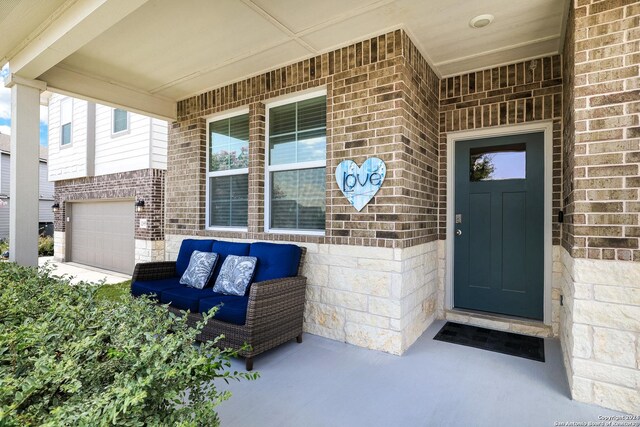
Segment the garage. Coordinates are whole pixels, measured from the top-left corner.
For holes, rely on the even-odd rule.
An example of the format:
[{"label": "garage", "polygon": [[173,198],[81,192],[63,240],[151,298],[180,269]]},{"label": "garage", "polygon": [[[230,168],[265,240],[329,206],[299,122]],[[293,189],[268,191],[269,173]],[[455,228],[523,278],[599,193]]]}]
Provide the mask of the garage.
[{"label": "garage", "polygon": [[128,274],[132,274],[134,266],[134,236],[135,224],[134,201],[119,201],[76,202],[68,204],[67,217],[67,238],[70,243],[68,257],[70,261],[99,268]]}]

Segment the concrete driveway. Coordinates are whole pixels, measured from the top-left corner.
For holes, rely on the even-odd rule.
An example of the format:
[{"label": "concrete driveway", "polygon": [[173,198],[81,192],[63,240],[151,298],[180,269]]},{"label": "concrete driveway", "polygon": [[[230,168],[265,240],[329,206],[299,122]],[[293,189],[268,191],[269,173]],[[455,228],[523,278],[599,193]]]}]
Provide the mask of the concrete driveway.
[{"label": "concrete driveway", "polygon": [[48,264],[54,268],[53,274],[60,276],[71,276],[71,283],[77,283],[82,281],[87,282],[101,282],[103,279],[106,284],[120,283],[131,279],[131,276],[120,273],[100,269],[75,263],[64,263],[56,261],[51,257],[39,257],[39,265],[43,266]]}]

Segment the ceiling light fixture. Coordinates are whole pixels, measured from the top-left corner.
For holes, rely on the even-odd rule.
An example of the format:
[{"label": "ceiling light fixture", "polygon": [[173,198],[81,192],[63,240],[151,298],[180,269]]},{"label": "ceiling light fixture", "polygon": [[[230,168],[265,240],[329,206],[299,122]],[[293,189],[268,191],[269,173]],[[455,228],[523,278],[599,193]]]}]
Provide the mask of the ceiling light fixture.
[{"label": "ceiling light fixture", "polygon": [[469,25],[471,28],[475,28],[477,29],[485,27],[492,23],[493,19],[494,21],[494,16],[490,14],[483,14],[475,17],[470,20]]}]

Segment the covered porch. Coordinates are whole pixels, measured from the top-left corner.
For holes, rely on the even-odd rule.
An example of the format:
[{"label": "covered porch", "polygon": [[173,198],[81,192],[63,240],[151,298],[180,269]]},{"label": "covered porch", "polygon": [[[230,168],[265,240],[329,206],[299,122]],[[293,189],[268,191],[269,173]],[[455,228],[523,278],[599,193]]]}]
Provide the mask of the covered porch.
[{"label": "covered porch", "polygon": [[[12,125],[14,201],[12,208],[10,259],[26,265],[36,265],[36,229],[31,225],[38,181],[34,179],[37,142],[39,93],[50,91],[133,111],[172,122],[179,118],[177,103],[231,83],[301,60],[319,64],[330,51],[399,29],[409,36],[419,52],[439,78],[559,53],[562,49],[569,1],[535,0],[524,5],[505,0],[470,4],[464,1],[370,0],[335,1],[302,5],[292,0],[277,2],[250,0],[214,2],[194,1],[187,4],[158,0],[55,0],[39,3],[22,0],[11,0],[2,10],[0,17],[4,34],[0,44],[0,67],[7,66],[4,86],[12,88]],[[491,32],[478,30],[494,19],[485,16],[489,10],[500,12]],[[381,56],[399,46],[379,46]],[[344,62],[348,55],[362,57],[364,52],[345,52]],[[59,221],[65,216],[63,205],[58,213]]]},{"label": "covered porch", "polygon": [[[301,346],[286,346],[262,357],[260,382],[231,387],[241,396],[220,409],[229,424],[288,423],[292,416],[306,417],[294,421],[328,423],[333,410],[337,419],[384,424],[428,424],[439,418],[450,424],[542,424],[557,421],[594,421],[607,411],[571,399],[631,413],[640,412],[640,256],[638,63],[640,2],[625,0],[496,0],[476,2],[461,0],[336,0],[317,2],[242,0],[176,2],[168,0],[13,0],[1,12],[0,65],[9,65],[5,84],[12,89],[12,150],[11,261],[37,266],[37,144],[39,94],[49,90],[170,121],[165,198],[165,258],[173,261],[184,238],[211,238],[248,242],[259,240],[291,242],[308,248],[304,274],[308,279],[304,325],[307,341]],[[472,314],[465,322],[547,338],[548,363],[542,364],[431,341],[442,320],[460,319],[453,293],[453,243],[460,234],[450,183],[457,140],[534,132],[544,135],[544,161],[537,161],[540,175],[539,254],[536,315],[523,324],[509,317],[488,321]],[[361,164],[374,154],[386,163],[386,180],[370,203],[356,211],[336,185],[335,171],[344,160]],[[298,108],[309,107],[319,149],[301,156],[308,161],[270,164],[271,151],[298,130]],[[245,164],[230,173],[212,168],[214,126],[228,127],[240,116]],[[242,195],[228,194],[229,212],[235,199],[243,201],[241,224],[212,221],[214,178],[242,177]],[[276,172],[297,180],[282,179],[297,193],[293,201],[270,188]],[[316,198],[306,211],[313,226],[297,226],[306,189]],[[270,114],[278,108],[289,131],[273,135]],[[286,214],[276,217],[273,200],[283,196],[283,213],[297,209],[294,227]],[[56,230],[64,230],[65,204],[56,213]],[[250,413],[239,408],[253,398],[261,410]]]},{"label": "covered porch", "polygon": [[[552,426],[559,422],[601,422],[606,417],[624,414],[571,400],[562,361],[562,353],[558,339],[545,339],[546,359],[545,363],[433,340],[444,321],[435,321],[401,358],[306,334],[303,346],[292,342],[256,359],[261,375],[259,381],[225,384],[219,382],[218,387],[232,391],[234,397],[220,407],[220,416],[223,424],[238,426],[370,426],[419,426],[436,425],[501,426]],[[236,361],[233,368],[242,369],[242,361]]]}]

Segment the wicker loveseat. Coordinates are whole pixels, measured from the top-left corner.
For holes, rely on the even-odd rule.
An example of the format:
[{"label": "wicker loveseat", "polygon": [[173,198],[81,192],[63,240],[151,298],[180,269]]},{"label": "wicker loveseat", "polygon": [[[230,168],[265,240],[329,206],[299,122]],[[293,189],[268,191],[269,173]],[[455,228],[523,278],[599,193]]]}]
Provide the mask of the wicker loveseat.
[{"label": "wicker loveseat", "polygon": [[[189,323],[194,324],[202,319],[201,313],[209,310],[213,307],[219,307],[215,317],[209,320],[198,339],[202,341],[213,339],[220,335],[225,335],[218,345],[239,350],[239,355],[245,358],[247,371],[253,369],[253,357],[296,337],[298,343],[302,342],[302,330],[305,299],[306,278],[301,274],[306,249],[299,246],[261,242],[249,244],[214,240],[184,239],[176,261],[142,263],[136,264],[133,275],[131,291],[134,296],[147,295],[164,304],[169,304],[169,310],[178,313],[188,312]],[[258,259],[253,281],[245,296],[230,296],[213,293],[212,286],[227,255],[254,256]],[[179,283],[180,278],[187,268],[191,254],[195,250],[218,253],[220,257],[208,286],[201,290],[184,286]],[[245,343],[249,345],[249,350],[241,349]]]}]

